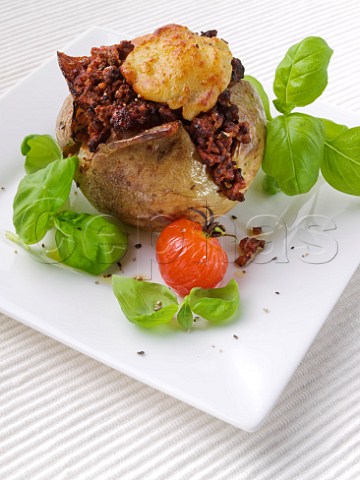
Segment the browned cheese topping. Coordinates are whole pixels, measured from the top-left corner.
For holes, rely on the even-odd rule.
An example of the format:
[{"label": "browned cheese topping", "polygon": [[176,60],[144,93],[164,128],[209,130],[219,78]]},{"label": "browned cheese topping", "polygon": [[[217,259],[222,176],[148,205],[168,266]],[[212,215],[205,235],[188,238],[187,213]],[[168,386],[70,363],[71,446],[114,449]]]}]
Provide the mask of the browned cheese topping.
[{"label": "browned cheese topping", "polygon": [[[134,45],[127,40],[115,45],[92,48],[90,56],[72,57],[58,53],[59,64],[68,84],[74,103],[74,111],[72,123],[72,133],[75,141],[87,145],[91,152],[95,152],[100,144],[106,142],[111,134],[120,139],[128,138],[146,129],[180,119],[193,141],[201,161],[207,166],[208,173],[224,195],[235,202],[244,200],[241,190],[246,186],[239,167],[233,159],[234,151],[240,143],[250,142],[247,123],[239,121],[237,106],[231,102],[231,94],[229,88],[243,78],[244,69],[239,59],[233,58],[231,62],[231,72],[229,85],[217,97],[216,103],[209,109],[198,114],[190,120],[184,118],[182,108],[171,109],[167,103],[147,100],[137,93],[124,77],[121,68],[129,54],[134,50]],[[217,31],[210,31],[202,34],[200,38],[213,39]]]}]

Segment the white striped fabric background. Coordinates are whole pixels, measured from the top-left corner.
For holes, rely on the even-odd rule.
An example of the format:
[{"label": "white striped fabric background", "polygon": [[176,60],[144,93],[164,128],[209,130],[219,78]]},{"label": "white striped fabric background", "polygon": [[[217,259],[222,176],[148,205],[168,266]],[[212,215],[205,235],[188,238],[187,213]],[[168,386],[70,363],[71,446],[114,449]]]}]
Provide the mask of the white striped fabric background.
[{"label": "white striped fabric background", "polygon": [[[358,270],[268,420],[257,433],[245,433],[106,367],[0,314],[0,480],[7,480],[136,480],[229,480],[355,480],[360,478],[360,274]],[[335,50],[330,70],[330,83],[322,99],[360,113],[359,79],[360,75],[360,4],[354,0],[288,2],[283,0],[235,1],[128,1],[113,0],[94,2],[82,0],[0,0],[0,94],[89,26],[105,26],[128,33],[129,37],[149,31],[163,24],[172,22],[183,23],[197,31],[215,28],[229,41],[234,52],[243,60],[248,72],[267,82],[271,81],[275,66],[289,45],[307,35],[322,35]]]}]

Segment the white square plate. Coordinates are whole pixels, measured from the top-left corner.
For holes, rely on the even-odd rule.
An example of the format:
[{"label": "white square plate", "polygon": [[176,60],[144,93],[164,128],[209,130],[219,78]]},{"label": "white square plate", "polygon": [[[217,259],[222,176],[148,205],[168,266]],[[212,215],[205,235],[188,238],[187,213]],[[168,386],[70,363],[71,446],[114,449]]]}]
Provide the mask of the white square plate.
[{"label": "white square plate", "polygon": [[[170,328],[155,332],[141,330],[125,319],[112,292],[109,280],[92,276],[68,269],[40,263],[5,238],[5,230],[12,230],[12,202],[20,179],[24,174],[20,145],[24,136],[31,133],[54,133],[56,116],[68,92],[66,84],[54,57],[7,93],[0,101],[1,145],[0,194],[0,307],[3,312],[32,327],[118,370],[247,431],[255,430],[271,410],[329,314],[360,261],[360,199],[341,194],[321,182],[307,195],[292,198],[279,194],[273,197],[266,196],[260,191],[261,174],[250,191],[245,202],[230,213],[239,219],[223,218],[230,231],[244,237],[247,225],[264,226],[268,246],[245,271],[230,264],[226,279],[234,276],[239,283],[242,305],[239,317],[235,322],[217,327],[204,327],[201,323],[190,333]],[[140,274],[161,282],[154,260],[151,234],[131,230],[130,248],[122,262],[125,275]],[[115,43],[127,37],[105,29],[95,28],[86,32],[64,50],[71,55],[87,55],[92,46]],[[360,124],[356,116],[317,102],[308,112],[352,126]],[[72,192],[72,200],[76,207],[90,209],[84,200]],[[231,262],[236,258],[235,245],[228,240],[226,246]],[[136,250],[134,244],[143,243],[143,248]],[[137,355],[141,349],[146,355]]]}]

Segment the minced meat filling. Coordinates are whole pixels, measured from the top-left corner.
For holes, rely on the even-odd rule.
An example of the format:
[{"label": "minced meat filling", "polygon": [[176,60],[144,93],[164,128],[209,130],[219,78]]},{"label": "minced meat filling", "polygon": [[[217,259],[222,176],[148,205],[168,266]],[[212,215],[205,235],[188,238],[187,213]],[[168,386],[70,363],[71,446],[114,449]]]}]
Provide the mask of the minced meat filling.
[{"label": "minced meat filling", "polygon": [[[227,88],[219,97],[215,106],[210,110],[197,116],[191,121],[184,120],[180,110],[171,110],[166,104],[149,101],[137,95],[122,75],[120,69],[121,64],[134,47],[130,42],[124,41],[116,45],[93,48],[90,57],[70,57],[59,52],[59,63],[74,100],[74,113],[72,123],[73,140],[87,144],[90,151],[95,152],[100,144],[106,142],[112,132],[119,138],[126,138],[144,130],[172,121],[181,120],[195,145],[201,161],[206,165],[209,173],[219,190],[231,200],[242,201],[244,197],[240,191],[245,188],[245,182],[240,169],[232,159],[236,148],[241,143],[246,143],[250,141],[247,124],[239,121],[237,106],[231,103],[230,92]],[[240,60],[234,58],[232,62],[233,70],[230,86],[240,81],[244,74],[244,70]]]},{"label": "minced meat filling", "polygon": [[246,123],[239,122],[238,111],[238,107],[230,102],[230,92],[227,88],[219,97],[216,105],[209,111],[195,117],[190,124],[185,126],[193,141],[202,162],[207,165],[208,170],[215,184],[219,186],[220,190],[231,200],[242,201],[244,198],[240,191],[246,187],[245,182],[241,170],[233,160],[233,156],[236,146],[240,143],[249,143],[250,139]]}]

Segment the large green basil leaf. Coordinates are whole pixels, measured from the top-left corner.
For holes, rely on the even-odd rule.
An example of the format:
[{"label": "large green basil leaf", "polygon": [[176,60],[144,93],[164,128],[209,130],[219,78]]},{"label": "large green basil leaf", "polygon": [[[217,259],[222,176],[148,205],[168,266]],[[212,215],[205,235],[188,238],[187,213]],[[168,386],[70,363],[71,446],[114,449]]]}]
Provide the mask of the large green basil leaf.
[{"label": "large green basil leaf", "polygon": [[238,310],[240,303],[240,299],[238,286],[235,280],[231,279],[225,287],[208,289],[196,288],[192,289],[189,295],[189,303],[193,312],[207,320],[214,322],[222,322],[232,317]]},{"label": "large green basil leaf", "polygon": [[112,280],[113,291],[117,299],[124,314],[129,321],[143,327],[152,327],[162,324],[169,323],[178,310],[178,303],[176,295],[166,286],[155,283],[142,281],[117,275],[113,275]]},{"label": "large green basil leaf", "polygon": [[293,113],[288,115],[278,116],[268,123],[266,148],[264,160],[262,165],[265,172],[275,179],[282,191],[288,195],[295,195],[308,192],[316,182],[319,174],[320,163],[322,161],[324,149],[324,127],[323,123],[320,119],[301,113]]},{"label": "large green basil leaf", "polygon": [[109,220],[109,218],[101,214],[93,215],[82,213],[78,213],[71,211],[62,211],[54,217],[54,225],[56,229],[55,239],[61,262],[71,267],[83,270],[89,273],[97,275],[103,272],[126,253],[128,242],[127,235],[120,224]]},{"label": "large green basil leaf", "polygon": [[58,209],[63,206],[68,198],[77,164],[77,157],[70,157],[59,161],[53,162],[49,164],[44,168],[26,176],[20,181],[16,195],[13,204],[13,222],[17,233],[26,244],[34,244],[40,241],[52,226],[53,216]]},{"label": "large green basil leaf", "polygon": [[25,169],[27,173],[33,173],[43,168],[53,161],[62,159],[62,153],[60,148],[56,141],[49,135],[39,135],[33,134],[25,137],[21,146],[21,153],[26,156],[25,163]]},{"label": "large green basil leaf", "polygon": [[348,128],[342,125],[338,125],[333,122],[327,124],[326,130],[324,158],[321,167],[322,174],[327,182],[334,188],[347,194],[360,196],[360,127]]},{"label": "large green basil leaf", "polygon": [[327,70],[333,51],[329,46],[325,40],[320,37],[311,36],[292,46],[287,52],[284,58],[277,67],[273,86],[275,94],[277,98],[274,102],[275,107],[282,113],[288,113],[297,106],[304,106],[309,104],[319,97],[324,90],[328,82],[328,77]]}]

